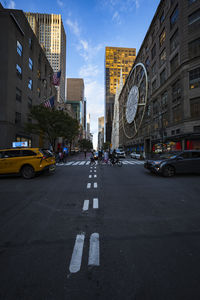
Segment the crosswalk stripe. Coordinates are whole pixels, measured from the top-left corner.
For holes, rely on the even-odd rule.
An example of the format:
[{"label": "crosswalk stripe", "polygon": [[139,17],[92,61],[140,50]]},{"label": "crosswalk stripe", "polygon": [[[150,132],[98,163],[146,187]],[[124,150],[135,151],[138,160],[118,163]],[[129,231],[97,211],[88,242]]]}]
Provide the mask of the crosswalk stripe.
[{"label": "crosswalk stripe", "polygon": [[72,165],[74,162],[75,161],[71,161],[65,164],[66,165],[69,166],[67,165]]},{"label": "crosswalk stripe", "polygon": [[[77,165],[82,166],[88,166],[90,163],[90,161],[70,161],[66,163],[56,163],[57,166],[79,166]],[[122,164],[125,165],[143,165],[144,163],[144,161],[128,160],[121,160]],[[96,166],[93,168],[92,166],[91,168],[95,173],[96,171]]]},{"label": "crosswalk stripe", "polygon": [[72,164],[74,166],[79,164],[81,162],[79,161],[76,162]]}]

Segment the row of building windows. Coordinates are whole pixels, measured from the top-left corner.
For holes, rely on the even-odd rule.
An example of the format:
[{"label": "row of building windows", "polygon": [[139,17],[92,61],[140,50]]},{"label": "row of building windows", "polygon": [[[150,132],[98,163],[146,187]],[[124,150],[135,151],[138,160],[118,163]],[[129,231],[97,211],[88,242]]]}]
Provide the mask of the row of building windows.
[{"label": "row of building windows", "polygon": [[[189,89],[200,88],[200,68],[196,68],[196,69],[190,71],[189,74]],[[175,70],[178,65],[178,53],[172,61],[171,64],[171,70],[172,72],[175,71]],[[164,84],[164,81],[165,83],[167,77],[166,73],[166,69],[164,69],[160,74],[160,85]],[[152,82],[152,93],[158,87],[156,79]]]},{"label": "row of building windows", "polygon": [[[22,114],[18,112],[15,112],[15,123],[16,125],[20,125],[22,122]],[[32,119],[28,116],[30,115],[27,116],[27,121],[28,123],[32,123]]]}]

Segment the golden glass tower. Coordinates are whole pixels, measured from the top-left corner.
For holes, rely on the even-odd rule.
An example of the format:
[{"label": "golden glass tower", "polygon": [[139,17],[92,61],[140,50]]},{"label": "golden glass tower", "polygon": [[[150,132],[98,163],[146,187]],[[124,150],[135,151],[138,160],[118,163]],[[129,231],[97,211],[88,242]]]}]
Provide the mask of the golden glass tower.
[{"label": "golden glass tower", "polygon": [[66,66],[66,36],[62,20],[61,15],[53,14],[49,14],[31,13],[29,12],[25,14],[33,31],[37,37],[41,45],[44,50],[49,61],[52,67],[54,72],[61,71],[60,85],[57,89],[58,98],[58,102],[65,102],[65,88]]},{"label": "golden glass tower", "polygon": [[113,118],[114,104],[114,100],[117,86],[119,82],[120,78],[120,72],[122,68],[123,81],[124,83],[131,69],[136,57],[136,49],[134,48],[109,47],[106,47],[105,50],[105,140],[110,142],[111,140],[112,122]]}]

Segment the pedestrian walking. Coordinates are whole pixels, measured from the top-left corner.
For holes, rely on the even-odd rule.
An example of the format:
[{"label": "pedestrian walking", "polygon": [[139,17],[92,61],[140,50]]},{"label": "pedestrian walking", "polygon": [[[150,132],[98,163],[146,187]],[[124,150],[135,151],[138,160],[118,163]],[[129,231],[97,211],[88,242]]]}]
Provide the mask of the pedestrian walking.
[{"label": "pedestrian walking", "polygon": [[85,148],[84,153],[85,158],[86,160],[87,151]]},{"label": "pedestrian walking", "polygon": [[59,153],[59,162],[63,162],[63,154],[61,150]]}]

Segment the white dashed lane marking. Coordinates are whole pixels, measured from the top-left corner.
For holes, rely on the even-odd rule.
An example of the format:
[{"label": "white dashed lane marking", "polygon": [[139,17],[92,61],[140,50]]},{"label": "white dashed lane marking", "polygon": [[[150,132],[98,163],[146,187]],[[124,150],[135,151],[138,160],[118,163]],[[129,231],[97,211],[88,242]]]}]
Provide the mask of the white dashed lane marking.
[{"label": "white dashed lane marking", "polygon": [[89,178],[92,178],[92,175],[89,175]]},{"label": "white dashed lane marking", "polygon": [[72,255],[70,264],[69,269],[71,273],[75,273],[79,271],[81,266],[82,257],[84,241],[85,237],[85,235],[84,233],[76,236],[76,239]]},{"label": "white dashed lane marking", "polygon": [[83,209],[83,211],[87,211],[89,207],[89,200],[84,200]]},{"label": "white dashed lane marking", "polygon": [[91,187],[91,183],[87,183],[87,189],[90,189]]},{"label": "white dashed lane marking", "polygon": [[100,261],[99,246],[99,234],[97,233],[93,233],[92,235],[91,233],[90,240],[89,256],[88,265],[91,266],[98,266],[100,265]]},{"label": "white dashed lane marking", "polygon": [[98,198],[93,198],[93,209],[98,209],[99,207],[99,203]]},{"label": "white dashed lane marking", "polygon": [[97,188],[97,182],[94,182],[94,188]]}]

